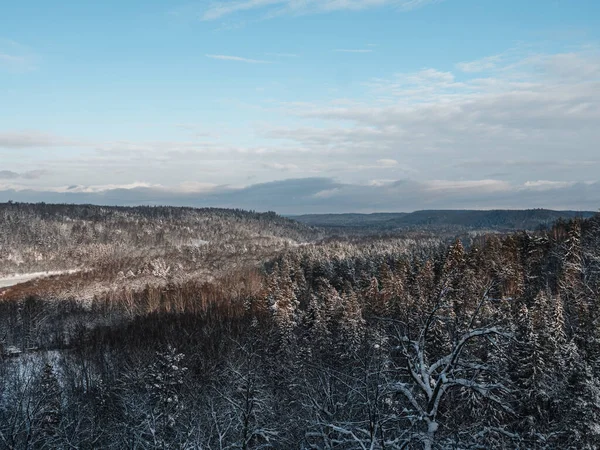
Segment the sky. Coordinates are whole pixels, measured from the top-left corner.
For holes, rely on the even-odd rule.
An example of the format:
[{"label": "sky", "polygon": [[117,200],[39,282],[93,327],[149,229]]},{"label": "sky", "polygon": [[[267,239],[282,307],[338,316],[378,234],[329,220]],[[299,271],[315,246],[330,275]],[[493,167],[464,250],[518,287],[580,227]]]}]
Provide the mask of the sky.
[{"label": "sky", "polygon": [[548,208],[597,211],[600,207],[600,0],[321,0],[145,1],[5,0],[0,7],[0,201],[91,203],[116,205],[153,204],[232,207],[283,213],[373,212],[442,209]]}]

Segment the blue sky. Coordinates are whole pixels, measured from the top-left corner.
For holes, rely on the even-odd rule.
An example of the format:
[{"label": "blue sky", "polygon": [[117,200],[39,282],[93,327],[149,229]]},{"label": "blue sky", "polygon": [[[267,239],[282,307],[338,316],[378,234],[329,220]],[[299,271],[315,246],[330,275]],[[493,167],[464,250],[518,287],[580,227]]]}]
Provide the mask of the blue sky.
[{"label": "blue sky", "polygon": [[281,212],[403,211],[432,208],[507,208],[541,207],[597,210],[600,203],[600,129],[600,2],[592,0],[443,0],[259,0],[176,2],[127,0],[95,2],[4,1],[0,9],[0,200],[63,201],[106,203],[162,203],[240,207]]}]

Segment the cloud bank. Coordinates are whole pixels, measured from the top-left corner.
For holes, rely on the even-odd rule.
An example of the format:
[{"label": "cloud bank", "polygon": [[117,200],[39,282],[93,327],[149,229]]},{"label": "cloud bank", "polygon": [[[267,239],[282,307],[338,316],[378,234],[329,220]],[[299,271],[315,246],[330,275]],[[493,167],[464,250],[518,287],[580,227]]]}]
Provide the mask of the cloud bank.
[{"label": "cloud bank", "polygon": [[600,182],[586,182],[556,183],[543,180],[530,181],[520,185],[514,185],[498,180],[488,179],[465,181],[455,181],[439,180],[420,182],[407,179],[368,185],[341,183],[329,178],[302,178],[255,184],[239,188],[224,186],[206,186],[193,188],[182,186],[171,188],[134,183],[128,186],[115,186],[95,187],[73,186],[54,191],[43,191],[9,188],[0,184],[0,201],[83,203],[118,205],[164,205],[241,208],[262,211],[272,210],[285,214],[312,213],[406,211],[426,209],[519,209],[533,206],[554,209],[589,210],[596,211],[600,202]]},{"label": "cloud bank", "polygon": [[47,170],[34,170],[22,173],[20,173],[8,170],[0,170],[0,180],[12,180],[21,178],[22,179],[34,180],[38,179],[47,174]]}]

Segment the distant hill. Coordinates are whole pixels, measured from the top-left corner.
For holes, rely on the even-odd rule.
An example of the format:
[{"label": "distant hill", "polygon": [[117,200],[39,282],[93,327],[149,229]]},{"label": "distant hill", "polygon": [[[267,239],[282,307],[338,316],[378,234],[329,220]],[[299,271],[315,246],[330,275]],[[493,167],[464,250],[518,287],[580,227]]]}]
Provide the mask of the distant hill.
[{"label": "distant hill", "polygon": [[348,213],[346,214],[311,214],[295,216],[287,216],[296,221],[313,226],[326,227],[367,227],[372,226],[376,227],[396,221],[410,213],[378,213],[368,214]]},{"label": "distant hill", "polygon": [[407,213],[339,214],[314,214],[294,216],[290,218],[305,224],[318,227],[363,230],[382,231],[403,230],[419,228],[425,229],[460,228],[472,229],[515,230],[531,230],[548,227],[559,219],[567,220],[576,217],[590,218],[597,213],[590,211],[558,211],[543,209],[529,209],[527,210],[425,210]]},{"label": "distant hill", "polygon": [[[318,232],[306,225],[278,215],[273,212],[261,213],[236,209],[163,207],[153,206],[126,207],[56,204],[0,203],[0,274],[25,274],[34,272],[55,271],[105,266],[115,270],[121,264],[126,271],[143,270],[144,264],[162,258],[171,269],[187,273],[207,267],[206,260],[213,256],[227,254],[257,259],[265,253],[270,254],[281,247],[314,240],[319,237]],[[220,267],[225,263],[211,260],[210,265]]]}]

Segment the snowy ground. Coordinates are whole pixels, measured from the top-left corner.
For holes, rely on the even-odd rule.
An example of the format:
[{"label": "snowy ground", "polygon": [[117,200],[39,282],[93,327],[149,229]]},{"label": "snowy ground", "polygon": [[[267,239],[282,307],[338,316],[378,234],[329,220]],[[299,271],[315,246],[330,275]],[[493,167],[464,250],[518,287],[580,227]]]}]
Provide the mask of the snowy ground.
[{"label": "snowy ground", "polygon": [[0,277],[0,288],[9,287],[35,279],[55,275],[59,275],[67,273],[72,273],[76,271],[70,270],[68,271],[59,271],[39,272],[23,274],[17,274],[5,277]]}]

